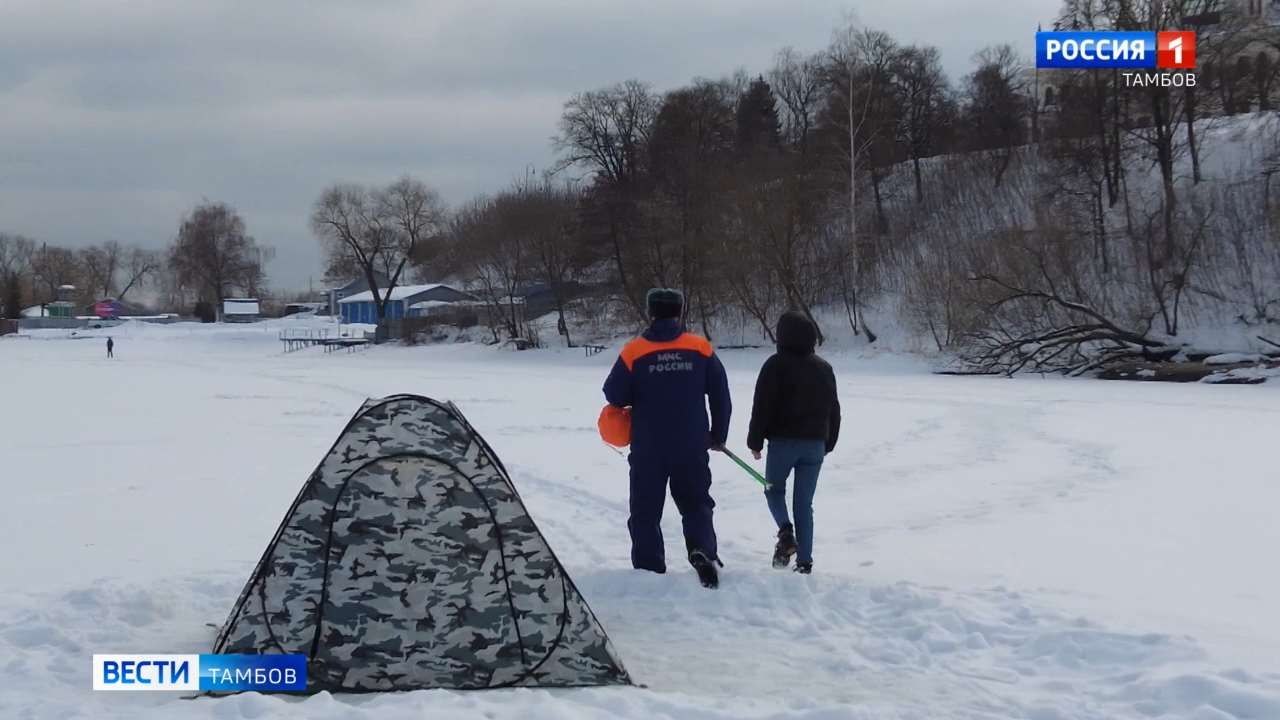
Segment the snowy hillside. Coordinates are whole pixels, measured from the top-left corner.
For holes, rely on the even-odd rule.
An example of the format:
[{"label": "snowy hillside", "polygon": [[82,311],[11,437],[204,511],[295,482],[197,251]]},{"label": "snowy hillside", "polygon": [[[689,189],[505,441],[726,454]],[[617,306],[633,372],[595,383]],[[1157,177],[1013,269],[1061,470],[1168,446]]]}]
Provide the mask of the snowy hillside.
[{"label": "snowy hillside", "polygon": [[[115,327],[115,362],[93,332],[0,339],[0,493],[0,667],[0,718],[689,718],[1032,719],[1060,720],[1280,718],[1280,584],[1269,557],[1280,542],[1275,442],[1280,406],[1276,388],[937,377],[909,355],[834,356],[845,414],[843,439],[822,473],[816,503],[815,574],[807,578],[769,568],[774,530],[758,486],[722,457],[713,457],[716,517],[725,567],[720,591],[705,592],[683,564],[661,577],[632,572],[628,564],[626,462],[601,444],[595,430],[602,382],[617,349],[587,358],[579,351],[510,352],[470,344],[376,348],[359,353],[280,352],[274,323],[247,327],[180,325]],[[190,701],[164,693],[92,693],[91,653],[208,653],[215,632],[304,479],[364,398],[411,391],[455,401],[500,455],[535,519],[643,688],[446,692],[300,698],[251,695]],[[753,382],[765,351],[724,351],[736,404],[730,445],[742,449]],[[683,555],[678,516],[667,504],[668,557]]]},{"label": "snowy hillside", "polygon": [[[864,244],[881,244],[878,263],[860,297],[860,309],[879,340],[869,349],[864,336],[854,336],[837,289],[832,287],[813,308],[829,348],[938,354],[938,340],[948,337],[943,327],[936,340],[922,317],[943,289],[920,280],[931,273],[955,273],[955,285],[971,286],[966,260],[970,244],[984,250],[994,243],[991,233],[1016,227],[1030,232],[1036,228],[1035,206],[1038,197],[1065,195],[1058,183],[1068,182],[1051,145],[1018,147],[1001,184],[994,184],[983,153],[959,153],[930,157],[921,161],[924,201],[916,198],[912,163],[902,162],[883,169],[879,193],[885,210],[888,235],[875,238],[875,201],[869,178],[859,190]],[[1277,333],[1272,327],[1237,322],[1248,310],[1236,285],[1247,278],[1265,295],[1280,264],[1277,242],[1234,245],[1236,227],[1221,225],[1212,228],[1218,250],[1205,256],[1193,275],[1192,290],[1182,301],[1183,320],[1177,336],[1165,338],[1173,345],[1183,344],[1211,350],[1260,352],[1271,349],[1256,336]],[[1202,119],[1196,125],[1202,180],[1194,184],[1191,156],[1182,143],[1186,125],[1176,126],[1177,144],[1174,160],[1175,185],[1184,206],[1216,206],[1209,216],[1231,215],[1217,194],[1236,195],[1246,205],[1256,199],[1261,213],[1263,174],[1270,171],[1280,134],[1280,116],[1272,111]],[[1158,211],[1162,189],[1161,173],[1148,144],[1134,133],[1124,133],[1124,196],[1101,211],[1109,241],[1117,248],[1133,242],[1128,225],[1138,224]],[[730,298],[722,298],[708,322],[709,334],[720,344],[746,345],[769,344],[757,320]],[[576,341],[597,342],[631,333],[626,312],[602,313],[598,296],[585,300],[588,312],[570,310],[569,319]],[[539,323],[538,332],[544,343],[556,342],[555,316],[546,316]],[[1118,275],[1108,281],[1129,288],[1151,281],[1145,274]],[[593,279],[606,283],[615,269],[607,259],[593,268]],[[1090,231],[1087,214],[1069,224],[1076,233]],[[966,308],[953,298],[952,313],[964,317]],[[986,307],[967,308],[978,315],[990,314]],[[932,318],[938,326],[945,326],[949,316]],[[695,314],[697,329],[703,331],[703,319]],[[1078,186],[1073,191],[1083,199],[1088,195]]]}]

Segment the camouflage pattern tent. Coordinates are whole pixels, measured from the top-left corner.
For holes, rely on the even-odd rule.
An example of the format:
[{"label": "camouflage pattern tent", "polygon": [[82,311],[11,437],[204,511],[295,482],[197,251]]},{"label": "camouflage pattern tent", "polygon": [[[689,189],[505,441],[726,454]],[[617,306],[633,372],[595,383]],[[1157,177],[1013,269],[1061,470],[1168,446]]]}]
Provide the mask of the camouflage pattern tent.
[{"label": "camouflage pattern tent", "polygon": [[309,656],[308,689],[350,692],[434,688],[561,687],[632,683],[607,636],[531,519],[500,462],[455,406],[416,396],[400,395],[366,402],[301,489],[217,637],[213,653],[301,653]]}]

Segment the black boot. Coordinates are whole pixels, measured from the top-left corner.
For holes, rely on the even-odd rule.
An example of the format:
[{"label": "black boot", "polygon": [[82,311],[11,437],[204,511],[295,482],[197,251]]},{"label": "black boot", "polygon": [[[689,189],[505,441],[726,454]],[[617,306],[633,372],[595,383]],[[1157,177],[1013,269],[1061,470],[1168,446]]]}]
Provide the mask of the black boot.
[{"label": "black boot", "polygon": [[716,568],[716,561],[711,560],[702,550],[695,550],[690,553],[689,558],[691,564],[695,570],[703,587],[710,589],[717,589],[719,583],[718,572]]},{"label": "black boot", "polygon": [[778,531],[776,544],[772,562],[773,567],[779,569],[787,567],[790,563],[792,558],[797,551],[797,547],[794,535],[793,527],[791,524],[787,524]]},{"label": "black boot", "polygon": [[807,575],[812,573],[813,564],[811,561],[807,562],[798,561],[794,569],[795,573]]}]

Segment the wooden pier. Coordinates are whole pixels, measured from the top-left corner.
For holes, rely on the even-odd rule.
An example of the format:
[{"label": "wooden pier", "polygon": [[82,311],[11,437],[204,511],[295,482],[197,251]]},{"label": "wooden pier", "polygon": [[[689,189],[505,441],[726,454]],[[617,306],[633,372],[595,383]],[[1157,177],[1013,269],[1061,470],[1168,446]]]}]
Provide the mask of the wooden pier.
[{"label": "wooden pier", "polygon": [[279,338],[283,345],[285,353],[295,352],[310,347],[319,346],[327,353],[343,350],[350,352],[365,348],[373,343],[370,339],[362,335],[358,337],[348,334],[344,335],[340,329],[323,328],[325,329],[288,329],[280,331]]}]

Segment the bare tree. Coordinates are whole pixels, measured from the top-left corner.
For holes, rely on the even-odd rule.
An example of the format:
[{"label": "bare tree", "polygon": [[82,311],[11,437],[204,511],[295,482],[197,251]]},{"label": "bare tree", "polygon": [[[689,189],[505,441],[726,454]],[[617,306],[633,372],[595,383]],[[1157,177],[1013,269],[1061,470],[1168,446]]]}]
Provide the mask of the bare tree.
[{"label": "bare tree", "polygon": [[124,251],[117,241],[108,241],[99,245],[94,245],[81,249],[77,254],[82,267],[87,289],[99,298],[112,297],[116,286],[116,277],[122,262]]},{"label": "bare tree", "polygon": [[0,232],[0,301],[4,306],[4,318],[17,318],[21,315],[25,282],[30,274],[32,258],[35,251],[35,243],[22,235],[12,235]]},{"label": "bare tree", "polygon": [[825,67],[828,93],[827,111],[842,138],[842,159],[847,160],[848,180],[848,238],[847,255],[840,261],[842,294],[851,327],[855,334],[860,333],[861,315],[857,286],[863,272],[863,256],[858,227],[858,198],[857,191],[862,157],[872,148],[877,132],[884,129],[876,121],[876,101],[883,91],[879,84],[887,77],[875,67],[878,62],[888,63],[890,40],[881,32],[870,30],[860,30],[851,22],[836,31],[827,52]]},{"label": "bare tree", "polygon": [[495,342],[500,340],[503,332],[510,338],[537,344],[537,332],[520,317],[525,293],[531,283],[543,283],[551,294],[557,316],[558,331],[570,347],[573,343],[567,313],[575,288],[575,279],[589,261],[580,237],[578,205],[582,192],[569,184],[555,184],[548,176],[541,179],[526,175],[495,196],[478,198],[452,214],[446,235],[451,271],[468,278],[488,307],[489,326]]},{"label": "bare tree", "polygon": [[[1101,169],[1106,188],[1109,207],[1114,207],[1120,202],[1125,186],[1125,174],[1123,132],[1130,122],[1128,113],[1130,92],[1122,86],[1119,69],[1095,70],[1055,73],[1063,84],[1058,88],[1060,98],[1058,104],[1062,111],[1076,115],[1075,124],[1090,128],[1096,139],[1096,148],[1101,157]],[[1116,22],[1124,22],[1121,11],[1131,3],[1118,3],[1114,0],[1064,0],[1063,9],[1055,25],[1058,30],[1105,30],[1134,29],[1116,26]],[[1087,123],[1078,116],[1088,112]]]},{"label": "bare tree", "polygon": [[11,273],[22,274],[29,271],[32,258],[36,248],[34,241],[20,234],[11,234],[0,232],[0,274],[6,275]]},{"label": "bare tree", "polygon": [[447,247],[446,254],[450,271],[468,277],[487,306],[485,317],[494,343],[500,342],[499,320],[502,316],[502,293],[497,272],[488,261],[491,246],[498,231],[494,227],[491,210],[492,200],[486,197],[478,197],[451,213],[447,223],[446,236]]},{"label": "bare tree", "polygon": [[573,278],[584,265],[584,260],[577,219],[577,207],[581,193],[570,185],[555,186],[547,179],[540,183],[523,188],[525,223],[530,236],[530,248],[536,275],[548,286],[556,306],[558,330],[569,347],[574,347],[566,312],[571,297]]},{"label": "bare tree", "polygon": [[[687,298],[685,312],[702,320],[703,333],[710,333],[711,298],[705,286],[710,276],[712,235],[720,231],[723,205],[722,189],[735,151],[735,107],[750,90],[739,93],[731,83],[702,80],[666,94],[649,141],[652,188],[645,205],[646,233],[641,246],[645,279],[658,286],[680,286]],[[738,130],[754,138],[740,144],[743,159],[752,153],[766,153],[770,147],[776,149],[777,127],[770,128],[767,109],[773,102],[766,83],[755,84],[755,108],[749,103],[740,108],[752,118],[739,117]]]},{"label": "bare tree", "polygon": [[515,187],[492,198],[478,198],[453,215],[449,228],[449,241],[454,264],[458,271],[467,274],[475,283],[488,307],[489,324],[495,343],[501,339],[499,329],[502,324],[509,338],[520,338],[523,328],[519,320],[519,292],[533,263],[531,228],[525,224],[530,218],[529,206],[521,195],[521,184],[517,183]]},{"label": "bare tree", "polygon": [[1023,73],[1024,64],[1011,45],[1000,45],[983,49],[975,57],[979,68],[968,78],[966,116],[972,149],[984,153],[989,160],[990,174],[995,185],[1000,185],[1018,148],[1026,142],[1027,136],[1026,122],[1031,103]]},{"label": "bare tree", "polygon": [[862,51],[864,59],[862,91],[868,95],[866,106],[868,135],[864,162],[871,184],[877,240],[883,239],[890,231],[884,188],[884,182],[891,166],[902,159],[896,129],[902,110],[899,94],[896,90],[893,77],[901,49],[888,34],[880,31],[866,31],[861,35]]},{"label": "bare tree", "polygon": [[58,288],[64,285],[78,285],[81,281],[81,268],[74,252],[65,248],[43,244],[32,255],[30,263],[34,285],[43,291],[37,299],[45,303],[53,301],[57,294]]},{"label": "bare tree", "polygon": [[771,175],[767,181],[748,177],[740,178],[730,195],[732,205],[729,224],[729,240],[734,252],[751,259],[752,266],[744,269],[738,262],[730,266],[746,273],[740,277],[730,277],[730,286],[739,300],[764,327],[767,336],[780,302],[803,312],[819,327],[813,311],[841,270],[841,260],[848,254],[843,238],[832,247],[824,243],[822,216],[824,200],[811,173],[793,171]]},{"label": "bare tree", "polygon": [[[393,271],[387,273],[394,283],[399,274],[405,269],[407,261],[416,256],[422,256],[427,247],[438,237],[443,227],[445,207],[437,192],[422,182],[408,176],[404,177],[374,193],[378,213],[397,238],[401,256]],[[389,264],[386,269],[391,270]]]},{"label": "bare tree", "polygon": [[117,300],[123,301],[130,291],[155,279],[163,268],[164,262],[163,256],[160,252],[139,247],[133,247],[126,250],[121,267],[122,274],[120,276],[123,285],[116,296]]},{"label": "bare tree", "polygon": [[560,133],[553,142],[561,154],[561,166],[577,165],[620,185],[624,185],[636,179],[641,172],[647,140],[658,109],[658,102],[648,85],[637,80],[630,80],[623,83],[598,90],[578,94],[566,102],[560,123]]},{"label": "bare tree", "polygon": [[[444,206],[437,193],[420,180],[406,176],[385,187],[369,187],[352,184],[337,184],[326,189],[315,204],[311,218],[312,230],[321,242],[327,257],[328,274],[337,277],[360,274],[371,290],[379,323],[385,318],[387,303],[394,288],[403,281],[405,269],[443,229],[445,214]],[[387,288],[379,288],[379,276],[388,278]]]},{"label": "bare tree", "polygon": [[527,280],[532,263],[532,247],[531,228],[527,225],[528,209],[521,188],[517,187],[495,197],[491,207],[493,217],[489,228],[494,231],[487,237],[488,262],[495,273],[502,292],[502,308],[506,311],[508,335],[512,338],[521,338],[523,328],[519,320],[520,291]]},{"label": "bare tree", "polygon": [[1073,102],[1065,102],[1056,117],[1051,130],[1040,143],[1050,164],[1044,175],[1045,193],[1053,193],[1082,203],[1088,215],[1090,229],[1096,249],[1095,255],[1104,276],[1110,273],[1112,258],[1106,206],[1107,193],[1113,189],[1108,133],[1099,127],[1106,122],[1106,114],[1099,112],[1096,104],[1090,100],[1096,97],[1093,71],[1087,71],[1065,79],[1059,88],[1073,98]]},{"label": "bare tree", "polygon": [[90,246],[79,251],[78,256],[91,301],[111,296],[121,301],[132,290],[143,284],[157,272],[163,262],[160,252],[135,247],[125,247],[113,240],[99,245]]},{"label": "bare tree", "polygon": [[202,203],[183,219],[177,237],[168,254],[168,265],[174,271],[176,282],[193,289],[201,300],[215,304],[220,313],[221,301],[234,291],[257,295],[263,287],[265,278],[264,265],[271,257],[271,249],[260,246],[247,232],[244,221],[234,209],[225,203]]},{"label": "bare tree", "polygon": [[1011,375],[1024,370],[1081,374],[1116,359],[1159,353],[1165,343],[1150,336],[1154,316],[1146,311],[1124,312],[1121,318],[1105,302],[1089,296],[1087,273],[1092,264],[1081,261],[1080,253],[1088,244],[1076,242],[1070,226],[1044,218],[1033,233],[1017,228],[998,229],[986,238],[971,259],[974,285],[972,301],[981,309],[985,321],[965,334],[960,346],[960,357],[977,372],[997,372]]},{"label": "bare tree", "polygon": [[559,168],[577,167],[586,170],[594,181],[595,189],[588,197],[603,204],[608,239],[618,282],[633,311],[639,316],[643,316],[639,293],[633,286],[624,246],[632,229],[646,157],[648,140],[660,104],[648,85],[636,80],[630,80],[620,84],[576,95],[565,104],[560,123],[560,131],[553,144],[560,155]]},{"label": "bare tree", "polygon": [[802,155],[807,154],[810,137],[817,120],[824,84],[822,64],[819,57],[803,56],[788,46],[779,52],[768,75],[769,82],[781,105],[781,117],[783,134],[788,144]]},{"label": "bare tree", "polygon": [[923,182],[921,168],[921,160],[939,151],[954,114],[954,109],[947,80],[942,68],[939,53],[935,47],[913,47],[902,48],[896,59],[893,75],[901,106],[896,129],[900,141],[912,163],[917,203],[923,199]]}]

